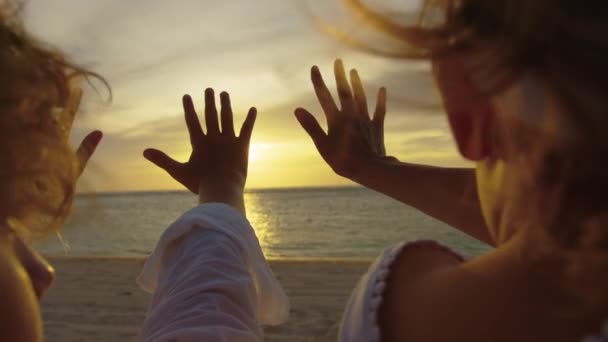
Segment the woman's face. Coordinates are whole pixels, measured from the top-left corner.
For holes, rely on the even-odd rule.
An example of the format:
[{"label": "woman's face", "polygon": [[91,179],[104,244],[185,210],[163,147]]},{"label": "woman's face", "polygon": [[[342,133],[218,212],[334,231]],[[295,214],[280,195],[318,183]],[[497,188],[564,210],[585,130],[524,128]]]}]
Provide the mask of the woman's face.
[{"label": "woman's face", "polygon": [[[494,104],[484,100],[471,80],[466,64],[468,59],[467,54],[457,54],[432,61],[433,75],[442,98],[452,130],[452,135],[463,157],[476,163],[477,191],[483,216],[492,237],[497,242],[501,241],[509,233],[501,231],[501,223],[506,203],[503,190],[505,183],[505,171],[508,167],[492,146],[488,147],[488,139],[484,138],[493,134],[488,130],[496,130],[495,123],[487,119],[488,114],[495,116],[497,109]],[[477,148],[471,148],[471,146],[485,146]]]}]

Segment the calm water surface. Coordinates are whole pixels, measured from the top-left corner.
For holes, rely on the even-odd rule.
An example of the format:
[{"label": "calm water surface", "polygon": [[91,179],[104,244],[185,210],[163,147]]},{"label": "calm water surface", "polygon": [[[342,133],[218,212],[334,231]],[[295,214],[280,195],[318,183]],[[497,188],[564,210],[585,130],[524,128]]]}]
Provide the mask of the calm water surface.
[{"label": "calm water surface", "polygon": [[[290,189],[250,191],[245,197],[249,218],[258,235],[265,254],[270,257],[357,257],[365,258],[375,256],[385,247],[403,240],[423,239],[435,239],[466,254],[475,255],[487,251],[489,247],[413,209],[382,195],[363,188],[325,188],[321,189]],[[145,256],[152,250],[158,238],[167,226],[186,210],[196,205],[196,197],[186,192],[158,192],[154,193],[130,193],[87,195],[78,197],[75,204],[75,213],[62,234],[69,245],[67,255],[80,256]],[[59,240],[53,237],[37,246],[45,255],[66,255],[66,249]]]}]

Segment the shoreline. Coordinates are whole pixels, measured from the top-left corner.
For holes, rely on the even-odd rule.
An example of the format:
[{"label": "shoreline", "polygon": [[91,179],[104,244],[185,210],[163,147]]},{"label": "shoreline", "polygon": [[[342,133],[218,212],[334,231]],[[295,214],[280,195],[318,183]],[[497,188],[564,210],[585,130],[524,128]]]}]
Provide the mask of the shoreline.
[{"label": "shoreline", "polygon": [[[311,263],[315,262],[330,263],[362,263],[369,264],[376,259],[372,257],[266,257],[268,263],[294,262]],[[109,261],[114,260],[128,260],[144,262],[147,258],[143,256],[119,256],[91,255],[48,255],[44,254],[42,255],[52,263],[55,261],[73,260],[105,260]]]}]

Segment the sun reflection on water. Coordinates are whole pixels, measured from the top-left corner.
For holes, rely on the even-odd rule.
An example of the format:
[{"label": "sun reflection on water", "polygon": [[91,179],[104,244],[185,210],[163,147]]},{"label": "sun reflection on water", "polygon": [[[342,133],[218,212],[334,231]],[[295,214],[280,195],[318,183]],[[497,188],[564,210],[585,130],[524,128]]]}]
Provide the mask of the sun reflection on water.
[{"label": "sun reflection on water", "polygon": [[247,193],[245,196],[245,204],[248,218],[259,239],[264,254],[268,256],[268,251],[272,249],[272,247],[280,243],[280,237],[276,235],[275,224],[273,218],[265,207],[263,206],[258,194],[252,193]]}]

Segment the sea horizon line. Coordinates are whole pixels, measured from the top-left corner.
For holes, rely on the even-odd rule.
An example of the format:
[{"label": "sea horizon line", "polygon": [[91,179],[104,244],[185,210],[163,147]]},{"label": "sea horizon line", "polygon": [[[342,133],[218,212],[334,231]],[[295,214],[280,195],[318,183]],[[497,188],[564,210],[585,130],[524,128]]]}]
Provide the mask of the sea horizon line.
[{"label": "sea horizon line", "polygon": [[[341,190],[360,189],[364,189],[365,187],[358,185],[330,185],[326,186],[301,186],[279,187],[246,188],[245,193],[273,192],[294,191],[307,191],[330,190]],[[156,190],[152,189],[150,190],[116,190],[94,191],[77,192],[75,196],[81,196],[85,197],[89,196],[106,195],[116,195],[135,194],[139,195],[162,194],[168,194],[189,193],[189,190],[171,189],[162,190],[164,189]]]}]

